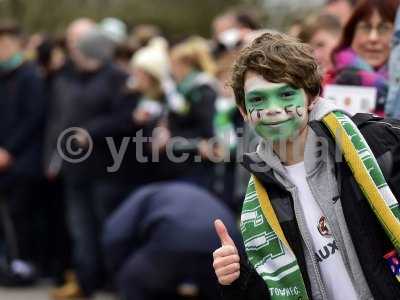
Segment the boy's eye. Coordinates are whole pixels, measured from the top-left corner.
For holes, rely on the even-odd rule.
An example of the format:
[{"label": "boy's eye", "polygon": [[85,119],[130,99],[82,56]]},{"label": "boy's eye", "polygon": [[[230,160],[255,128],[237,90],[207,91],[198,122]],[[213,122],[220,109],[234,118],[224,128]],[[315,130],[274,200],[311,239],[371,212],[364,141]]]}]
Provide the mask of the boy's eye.
[{"label": "boy's eye", "polygon": [[295,94],[295,92],[293,91],[284,91],[286,92],[282,92],[281,95],[282,98],[289,98]]},{"label": "boy's eye", "polygon": [[264,99],[261,97],[255,97],[251,99],[251,103],[252,102],[256,104],[261,103]]}]

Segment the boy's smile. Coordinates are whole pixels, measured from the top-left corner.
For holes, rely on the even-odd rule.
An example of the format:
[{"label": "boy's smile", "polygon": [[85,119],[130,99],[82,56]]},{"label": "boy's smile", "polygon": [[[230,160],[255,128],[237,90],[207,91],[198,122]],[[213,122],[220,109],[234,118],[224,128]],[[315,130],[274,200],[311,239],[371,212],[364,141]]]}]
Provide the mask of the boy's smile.
[{"label": "boy's smile", "polygon": [[267,81],[258,75],[253,74],[245,81],[245,102],[246,112],[249,120],[254,126],[257,133],[265,139],[274,141],[287,140],[297,136],[307,121],[307,98],[304,90],[293,87],[286,83],[274,83]]}]

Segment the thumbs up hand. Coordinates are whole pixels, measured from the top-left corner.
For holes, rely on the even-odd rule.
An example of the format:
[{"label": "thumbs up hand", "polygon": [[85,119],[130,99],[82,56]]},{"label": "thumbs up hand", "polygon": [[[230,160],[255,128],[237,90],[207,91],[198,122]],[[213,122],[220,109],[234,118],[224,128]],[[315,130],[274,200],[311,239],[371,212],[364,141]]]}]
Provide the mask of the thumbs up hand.
[{"label": "thumbs up hand", "polygon": [[217,234],[219,236],[221,243],[221,247],[214,251],[213,256],[213,266],[218,280],[221,285],[228,285],[232,284],[235,280],[239,278],[240,274],[240,263],[239,265],[240,258],[236,247],[227,230],[225,226],[221,220],[216,220],[214,223]]}]

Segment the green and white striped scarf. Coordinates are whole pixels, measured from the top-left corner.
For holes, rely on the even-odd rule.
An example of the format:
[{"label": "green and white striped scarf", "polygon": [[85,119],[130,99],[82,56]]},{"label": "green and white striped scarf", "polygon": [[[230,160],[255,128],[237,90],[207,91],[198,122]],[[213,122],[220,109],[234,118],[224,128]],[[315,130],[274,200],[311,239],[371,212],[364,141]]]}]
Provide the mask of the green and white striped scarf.
[{"label": "green and white striped scarf", "polygon": [[[250,262],[258,273],[264,280],[268,286],[271,299],[288,300],[309,299],[297,260],[286,239],[273,209],[266,190],[256,178],[252,176],[249,183],[243,205],[241,217],[241,229],[246,251]],[[329,129],[332,135],[338,143],[343,155],[363,193],[397,251],[400,251],[400,208],[398,203],[387,183],[377,162],[370,148],[357,127],[348,116],[340,112],[332,112],[323,118],[323,122]]]}]

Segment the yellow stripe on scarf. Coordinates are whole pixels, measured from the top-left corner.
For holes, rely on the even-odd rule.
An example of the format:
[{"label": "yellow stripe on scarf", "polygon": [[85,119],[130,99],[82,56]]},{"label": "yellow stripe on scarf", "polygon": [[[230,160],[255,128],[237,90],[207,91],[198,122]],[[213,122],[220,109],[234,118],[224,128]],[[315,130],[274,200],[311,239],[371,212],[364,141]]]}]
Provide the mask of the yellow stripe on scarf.
[{"label": "yellow stripe on scarf", "polygon": [[281,242],[283,242],[288,249],[291,249],[285,237],[282,229],[277,218],[271,203],[268,195],[266,191],[262,185],[259,181],[255,176],[252,176],[254,181],[256,191],[263,214],[269,224],[273,230],[277,235]]},{"label": "yellow stripe on scarf", "polygon": [[350,167],[355,178],[375,213],[390,237],[395,246],[399,251],[400,247],[400,223],[396,217],[392,212],[379,192],[378,188],[370,177],[365,167],[352,142],[342,126],[333,114],[329,114],[323,120],[327,125],[333,136],[340,142],[340,146],[347,162]]}]

